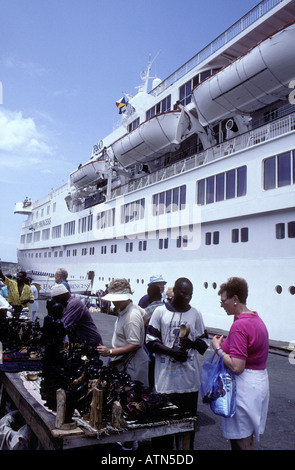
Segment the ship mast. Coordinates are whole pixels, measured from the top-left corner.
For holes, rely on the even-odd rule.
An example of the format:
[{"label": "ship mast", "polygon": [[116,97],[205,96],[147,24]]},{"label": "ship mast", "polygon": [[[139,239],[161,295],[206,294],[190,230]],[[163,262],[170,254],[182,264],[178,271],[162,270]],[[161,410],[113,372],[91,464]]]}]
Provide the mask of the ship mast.
[{"label": "ship mast", "polygon": [[143,92],[147,93],[148,91],[148,83],[150,78],[150,71],[153,63],[158,56],[160,52],[159,50],[158,52],[154,58],[153,60],[149,60],[147,68],[147,71],[143,71],[141,78],[143,82],[144,83],[136,88],[138,88],[138,92]]}]

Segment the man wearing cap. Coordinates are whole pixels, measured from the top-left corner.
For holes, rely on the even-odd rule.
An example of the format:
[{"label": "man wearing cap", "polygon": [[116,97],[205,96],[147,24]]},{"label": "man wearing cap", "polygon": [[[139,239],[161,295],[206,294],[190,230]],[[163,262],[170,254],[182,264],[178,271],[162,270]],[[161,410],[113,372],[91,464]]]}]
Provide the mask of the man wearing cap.
[{"label": "man wearing cap", "polygon": [[56,284],[51,289],[51,297],[58,303],[62,304],[64,307],[63,315],[61,320],[67,332],[74,332],[80,341],[92,347],[96,347],[101,344],[103,344],[102,339],[88,309],[80,299],[71,295],[64,284]]},{"label": "man wearing cap", "polygon": [[124,371],[129,374],[132,380],[137,380],[143,383],[144,386],[148,387],[148,356],[143,347],[145,336],[145,322],[147,317],[146,313],[143,309],[132,302],[132,291],[129,282],[125,279],[115,279],[109,285],[109,293],[102,299],[112,301],[118,313],[117,319],[115,323],[112,341],[112,349],[105,346],[99,346],[97,349],[102,356],[109,356],[111,360],[111,364],[121,371]]},{"label": "man wearing cap", "polygon": [[[152,285],[152,284],[156,284],[160,287],[160,291],[162,296],[162,300],[164,300],[164,291],[165,285],[168,283],[163,279],[162,275],[154,275],[150,277],[150,283],[149,281],[148,287]],[[148,294],[145,294],[140,300],[138,304],[140,307],[145,308],[149,305],[149,298]]]}]

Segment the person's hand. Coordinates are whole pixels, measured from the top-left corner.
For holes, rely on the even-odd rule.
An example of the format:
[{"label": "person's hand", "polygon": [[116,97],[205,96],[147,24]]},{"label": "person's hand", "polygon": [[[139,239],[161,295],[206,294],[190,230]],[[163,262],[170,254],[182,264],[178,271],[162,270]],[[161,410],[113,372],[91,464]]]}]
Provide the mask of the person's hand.
[{"label": "person's hand", "polygon": [[221,347],[221,345],[223,341],[223,336],[215,335],[212,339],[211,343],[214,350],[215,350],[220,347]]},{"label": "person's hand", "polygon": [[106,357],[110,356],[110,350],[111,352],[110,348],[107,347],[102,345],[98,345],[96,349],[97,349],[98,353],[103,356]]},{"label": "person's hand", "polygon": [[185,351],[189,349],[194,348],[194,342],[190,339],[187,337],[180,337],[179,340],[179,345],[180,349]]},{"label": "person's hand", "polygon": [[186,361],[188,356],[187,351],[182,350],[178,349],[172,349],[171,352],[171,357],[177,361],[180,362],[184,362]]}]

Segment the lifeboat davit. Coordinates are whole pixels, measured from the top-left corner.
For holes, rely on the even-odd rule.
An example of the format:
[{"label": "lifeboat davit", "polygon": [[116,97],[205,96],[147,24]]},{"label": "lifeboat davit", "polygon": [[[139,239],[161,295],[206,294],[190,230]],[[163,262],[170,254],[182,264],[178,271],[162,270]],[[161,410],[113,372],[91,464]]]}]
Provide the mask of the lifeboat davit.
[{"label": "lifeboat davit", "polygon": [[193,89],[193,97],[197,110],[200,123],[205,126],[229,117],[235,114],[247,114],[274,102],[274,96],[278,99],[285,99],[290,92],[289,84],[294,78],[295,50],[295,23],[292,24],[268,37],[231,63]]},{"label": "lifeboat davit", "polygon": [[132,131],[126,134],[112,144],[110,146],[114,155],[123,167],[127,167],[137,162],[147,162],[170,151],[176,150],[183,139],[187,131],[190,127],[190,119],[187,113],[183,110],[178,110],[170,111],[156,115],[145,121]]},{"label": "lifeboat davit", "polygon": [[76,188],[80,188],[98,183],[102,179],[103,179],[108,170],[107,169],[106,157],[102,156],[95,160],[91,160],[84,164],[79,165],[78,169],[77,169],[70,174],[70,184]]}]

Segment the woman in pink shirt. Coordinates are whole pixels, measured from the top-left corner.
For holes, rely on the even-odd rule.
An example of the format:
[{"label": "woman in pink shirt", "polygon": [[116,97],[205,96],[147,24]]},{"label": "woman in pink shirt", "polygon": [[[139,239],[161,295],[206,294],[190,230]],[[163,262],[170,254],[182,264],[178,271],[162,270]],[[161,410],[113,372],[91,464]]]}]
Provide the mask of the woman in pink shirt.
[{"label": "woman in pink shirt", "polygon": [[228,337],[224,340],[223,336],[214,336],[212,340],[212,346],[218,355],[223,354],[224,365],[236,374],[236,400],[237,406],[235,415],[231,418],[222,418],[222,424],[223,436],[231,441],[232,450],[251,450],[254,446],[253,435],[259,441],[259,435],[264,432],[268,408],[269,396],[269,385],[266,365],[269,347],[268,331],[264,323],[255,311],[250,311],[246,305],[248,293],[248,286],[246,280],[236,277],[231,277],[228,282],[222,284],[218,293],[221,299],[220,303],[228,315],[234,315],[234,321],[230,329]]}]

